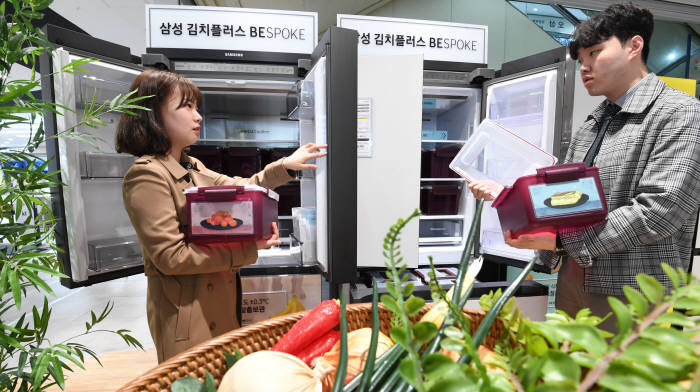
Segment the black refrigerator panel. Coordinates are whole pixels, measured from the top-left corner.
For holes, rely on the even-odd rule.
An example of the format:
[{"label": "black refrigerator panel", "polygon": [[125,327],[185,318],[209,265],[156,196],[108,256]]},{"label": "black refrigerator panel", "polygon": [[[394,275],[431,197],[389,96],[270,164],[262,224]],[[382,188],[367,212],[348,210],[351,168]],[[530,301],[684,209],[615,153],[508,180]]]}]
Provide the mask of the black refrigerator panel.
[{"label": "black refrigerator panel", "polygon": [[339,284],[354,282],[357,276],[357,84],[357,31],[332,26],[324,35],[312,55],[312,66],[301,84],[299,102],[295,115],[299,120],[300,144],[311,142],[328,145],[328,157],[315,161],[319,168],[313,172],[304,171],[301,181],[301,203],[303,207],[316,208],[316,256],[321,269],[332,286],[337,288]]}]

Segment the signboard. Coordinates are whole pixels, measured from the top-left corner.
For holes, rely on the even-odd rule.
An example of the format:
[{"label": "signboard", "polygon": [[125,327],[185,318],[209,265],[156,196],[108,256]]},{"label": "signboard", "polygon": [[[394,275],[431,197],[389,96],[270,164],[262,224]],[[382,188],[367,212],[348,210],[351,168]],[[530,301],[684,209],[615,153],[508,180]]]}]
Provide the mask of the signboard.
[{"label": "signboard", "polygon": [[317,12],[303,12],[221,7],[179,6],[146,5],[147,47],[156,48],[200,49],[251,51],[266,52],[311,54],[317,42]]},{"label": "signboard", "polygon": [[357,30],[359,34],[358,51],[359,55],[400,54],[409,54],[422,53],[425,60],[476,63],[487,63],[488,26],[420,20],[338,14],[337,19],[337,26]]}]

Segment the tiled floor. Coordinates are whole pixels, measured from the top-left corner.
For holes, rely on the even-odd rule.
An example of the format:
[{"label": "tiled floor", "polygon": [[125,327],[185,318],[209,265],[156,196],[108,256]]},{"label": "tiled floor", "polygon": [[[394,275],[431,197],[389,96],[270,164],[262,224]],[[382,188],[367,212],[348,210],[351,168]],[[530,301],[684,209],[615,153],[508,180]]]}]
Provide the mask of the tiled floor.
[{"label": "tiled floor", "polygon": [[[93,350],[101,358],[102,367],[90,358],[86,358],[86,370],[74,368],[72,373],[66,373],[66,390],[75,392],[116,390],[130,380],[142,374],[157,364],[157,360],[152,339],[148,328],[146,314],[146,277],[141,274],[71,290],[63,287],[57,279],[45,278],[56,295],[47,298],[52,311],[46,339],[52,344],[61,343],[68,339],[73,342],[80,343]],[[40,309],[43,304],[44,294],[30,288],[25,297],[20,311],[13,308],[3,316],[3,320],[13,325],[21,313],[27,312],[31,321],[31,306],[36,306]],[[104,321],[94,327],[95,333],[85,334],[85,323],[91,320],[91,310],[99,315],[110,300],[114,306],[111,312]],[[127,329],[144,346],[145,352],[128,346],[118,335],[103,331],[114,330]],[[55,386],[51,391],[59,391]]]},{"label": "tiled floor", "polygon": [[[57,296],[48,296],[49,305],[52,309],[51,318],[46,338],[54,344],[85,333],[85,323],[91,320],[90,312],[94,311],[98,316],[110,301],[114,304],[114,308],[106,319],[94,328],[101,330],[129,329],[134,337],[146,348],[152,348],[153,344],[147,324],[146,311],[146,277],[141,274],[106,282],[95,284],[91,286],[72,289],[64,288],[57,279],[48,281]],[[85,345],[98,353],[102,353],[125,350],[129,348],[123,340],[117,335],[105,332],[95,332],[71,340]],[[31,320],[31,306],[42,307],[44,294],[29,290],[23,303],[21,312],[28,312]],[[15,308],[2,317],[13,325],[20,314]]]}]

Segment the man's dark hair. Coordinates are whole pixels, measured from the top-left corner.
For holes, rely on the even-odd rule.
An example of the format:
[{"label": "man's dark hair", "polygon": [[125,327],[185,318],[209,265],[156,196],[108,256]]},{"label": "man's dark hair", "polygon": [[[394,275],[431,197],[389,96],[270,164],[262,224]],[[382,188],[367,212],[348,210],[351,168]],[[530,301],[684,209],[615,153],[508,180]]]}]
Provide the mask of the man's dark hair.
[{"label": "man's dark hair", "polygon": [[116,151],[122,153],[129,153],[136,156],[149,155],[161,156],[167,154],[171,147],[171,143],[163,126],[162,107],[172,95],[176,93],[181,94],[178,108],[182,107],[189,102],[201,106],[202,96],[200,91],[194,83],[183,76],[166,70],[147,69],[137,76],[131,86],[130,91],[137,90],[134,97],[151,96],[137,103],[151,110],[135,110],[136,115],[123,114],[117,126],[116,139]]},{"label": "man's dark hair", "polygon": [[649,44],[653,29],[653,15],[649,10],[636,7],[630,3],[625,4],[616,4],[612,5],[600,13],[581,23],[576,29],[569,44],[569,54],[574,59],[578,59],[578,51],[582,48],[587,48],[607,40],[613,36],[617,37],[623,45],[631,38],[637,35],[641,36],[644,41],[642,52],[642,60],[646,64],[649,52]]}]

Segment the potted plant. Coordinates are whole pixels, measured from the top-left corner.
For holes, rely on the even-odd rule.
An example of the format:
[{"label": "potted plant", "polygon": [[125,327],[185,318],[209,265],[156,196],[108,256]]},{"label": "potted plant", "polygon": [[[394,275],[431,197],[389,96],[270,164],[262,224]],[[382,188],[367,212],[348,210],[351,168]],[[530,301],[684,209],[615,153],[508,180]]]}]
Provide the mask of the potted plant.
[{"label": "potted plant", "polygon": [[[48,301],[48,295],[55,295],[46,280],[50,277],[64,277],[56,253],[63,251],[55,246],[53,228],[56,221],[48,201],[51,188],[62,186],[58,172],[48,172],[48,160],[38,155],[37,150],[46,140],[42,120],[44,115],[54,113],[61,116],[68,109],[35,97],[31,91],[41,85],[41,78],[49,78],[48,70],[40,76],[35,71],[39,54],[52,50],[52,46],[31,22],[41,19],[51,0],[8,0],[0,3],[0,103],[0,133],[12,126],[30,129],[30,137],[22,148],[0,147],[0,335],[0,391],[42,391],[53,385],[65,389],[65,372],[72,365],[82,368],[86,354],[98,359],[91,349],[70,339],[62,342],[50,342],[45,338],[51,326],[51,308]],[[109,112],[130,113],[136,109],[145,109],[137,105],[138,99],[126,93],[103,105],[95,105],[94,100],[86,105],[88,109],[76,126],[53,137],[68,137],[87,142],[95,140],[92,136],[79,132],[77,128],[85,125],[95,128],[105,125],[99,117]],[[82,335],[98,332],[96,326],[108,316],[114,306],[109,302],[100,313],[92,312]],[[28,310],[21,307],[28,290],[36,289],[43,297],[43,306]],[[10,69],[17,64],[24,64],[32,70],[28,80],[9,80]],[[116,331],[98,330],[119,335],[128,346],[142,348],[141,344],[131,336],[129,330],[121,329]],[[74,61],[60,71],[69,73],[82,72],[80,65],[92,59]],[[21,313],[16,322],[9,324],[8,311],[14,307]]]}]

